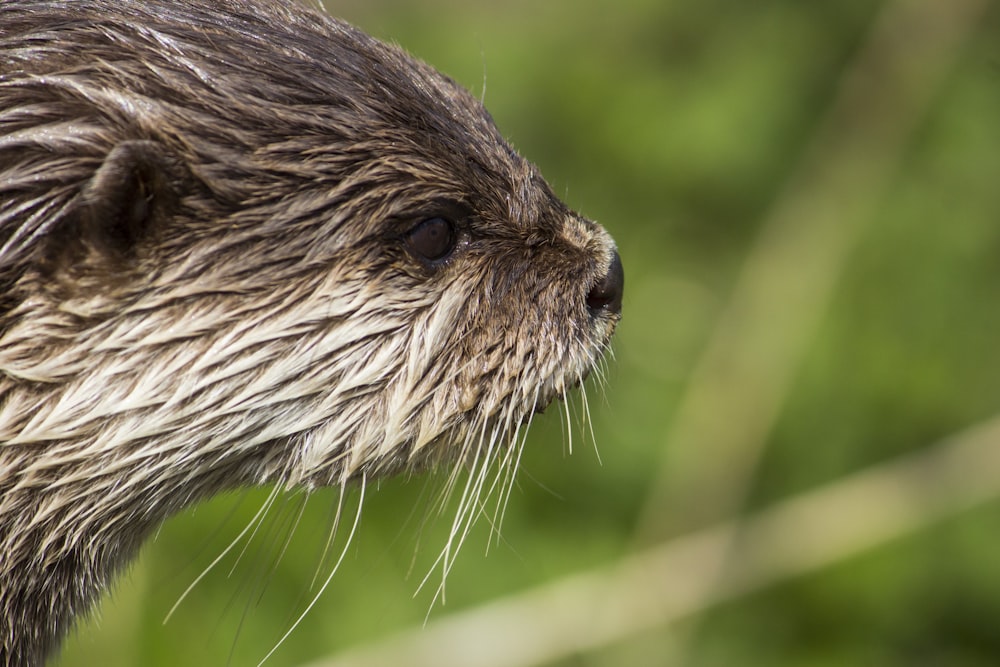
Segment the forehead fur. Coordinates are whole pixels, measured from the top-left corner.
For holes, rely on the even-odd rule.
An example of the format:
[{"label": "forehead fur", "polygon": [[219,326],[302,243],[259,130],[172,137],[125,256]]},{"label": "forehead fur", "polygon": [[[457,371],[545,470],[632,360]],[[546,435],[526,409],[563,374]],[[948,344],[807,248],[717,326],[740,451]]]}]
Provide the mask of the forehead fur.
[{"label": "forehead fur", "polygon": [[[371,194],[365,221],[415,214],[392,206],[430,207],[437,203],[461,203],[474,211],[498,233],[523,234],[540,221],[550,193],[535,171],[506,144],[480,102],[453,81],[394,47],[373,39],[350,26],[317,12],[268,3],[226,1],[224,13],[186,1],[95,0],[74,3],[62,13],[72,17],[57,25],[38,25],[33,9],[55,3],[21,2],[0,9],[0,124],[6,135],[0,143],[0,165],[9,165],[9,174],[53,180],[52,199],[71,197],[71,184],[85,180],[119,141],[142,139],[159,141],[185,163],[207,196],[190,220],[205,235],[232,211],[240,218],[228,221],[227,237],[234,240],[233,226],[253,227],[253,234],[268,233],[270,224],[289,225],[297,218],[315,223],[325,210],[339,210],[362,189]],[[9,260],[18,251],[10,238],[34,239],[37,229],[12,231],[12,224],[0,225],[0,242]],[[395,190],[378,202],[380,184]],[[18,188],[8,182],[0,191],[5,198]],[[283,208],[292,198],[298,210]],[[50,164],[57,152],[61,163]]]}]

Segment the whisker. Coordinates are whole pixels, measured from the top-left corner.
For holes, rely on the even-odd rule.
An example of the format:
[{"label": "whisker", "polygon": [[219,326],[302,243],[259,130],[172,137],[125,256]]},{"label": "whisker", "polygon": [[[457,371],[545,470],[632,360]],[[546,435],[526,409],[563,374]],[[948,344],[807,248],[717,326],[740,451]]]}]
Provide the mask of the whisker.
[{"label": "whisker", "polygon": [[195,587],[243,538],[251,529],[256,530],[280,492],[280,488],[276,484],[265,500],[261,507],[243,530],[230,543],[192,582],[178,598],[163,620],[163,624],[167,623],[180,605],[187,597]]},{"label": "whisker", "polygon": [[485,448],[480,444],[452,525],[449,537],[441,555],[434,565],[441,564],[441,582],[431,603],[431,609],[438,599],[445,604],[445,586],[447,577],[455,563],[457,553],[463,544],[477,516],[476,508],[478,507],[482,489],[495,453],[498,439],[503,427],[502,422],[498,420],[490,434],[489,441]]},{"label": "whisker", "polygon": [[512,465],[508,472],[508,479],[505,492],[501,493],[502,503],[498,522],[498,526],[502,526],[512,493],[514,487],[517,482],[517,473],[520,468],[522,456],[525,449],[530,428],[535,413],[529,414],[527,424],[523,427],[523,432],[516,447],[517,453]]},{"label": "whisker", "polygon": [[603,462],[600,453],[592,416],[585,384],[580,384],[579,393],[581,402],[582,414],[584,425],[589,433],[591,442],[599,465],[603,466]]},{"label": "whisker", "polygon": [[564,423],[566,434],[568,450],[569,455],[572,455],[573,451],[573,435],[572,420],[569,403],[565,390],[560,393],[560,397],[563,407],[563,412],[565,415],[565,421]]},{"label": "whisker", "polygon": [[264,591],[271,580],[286,552],[300,524],[309,500],[311,496],[311,491],[307,489],[301,496],[301,500],[299,508],[291,525],[288,530],[282,546],[272,562],[268,575],[264,578],[260,594],[262,597]]},{"label": "whisker", "polygon": [[439,587],[442,603],[444,603],[444,584],[454,564],[457,554],[465,540],[469,527],[476,515],[475,510],[485,475],[489,468],[496,440],[497,425],[490,436],[487,446],[479,449],[483,456],[477,455],[475,463],[470,471],[468,481],[459,503],[444,552],[445,557],[442,561],[441,570],[441,583]]},{"label": "whisker", "polygon": [[[518,423],[512,432],[512,439],[511,444],[498,472],[504,474],[504,481],[497,498],[497,504],[495,512],[496,519],[493,525],[498,545],[501,537],[500,532],[514,485],[516,481],[516,475],[526,443],[528,433],[535,413],[531,410],[527,415],[526,424],[523,417],[519,418]],[[536,386],[531,405],[537,404],[540,388]],[[487,545],[487,555],[489,551],[490,541]]]},{"label": "whisker", "polygon": [[[266,517],[262,515],[261,519],[247,538],[245,543],[235,559],[227,574],[227,578],[231,578],[244,557],[247,553],[251,544],[255,541],[260,530],[264,525]],[[287,506],[289,500],[286,495],[284,500],[281,504],[277,519],[274,518],[269,522],[273,528],[266,531],[263,540],[264,544],[271,543],[271,539],[270,533],[278,529],[277,527],[281,520],[281,516]],[[284,495],[279,491],[278,496]]]},{"label": "whisker", "polygon": [[[253,553],[252,565],[242,578],[241,586],[231,594],[223,612],[218,618],[216,630],[223,625],[223,616],[230,611],[240,597],[245,597],[245,602],[232,638],[226,664],[232,664],[242,631],[253,607],[261,601],[268,585],[272,579],[280,559],[271,559],[270,564],[265,564],[266,559],[265,546],[259,546]],[[272,545],[284,530],[286,549],[297,524],[297,520],[289,523],[285,520],[293,514],[298,514],[300,519],[304,508],[304,498],[299,504],[299,512],[287,512],[293,497],[285,494],[279,488],[279,495],[284,495],[282,508],[277,516],[262,516],[253,534],[246,539],[248,543],[255,541],[257,533],[266,521],[269,527],[259,540],[262,545]],[[235,564],[227,576],[232,576],[236,569]],[[301,499],[301,494],[294,494],[294,498]]]},{"label": "whisker", "polygon": [[[262,659],[256,666],[261,667],[277,650],[287,639],[311,610],[330,583],[344,559],[354,538],[361,517],[367,483],[366,473],[361,472],[360,491],[357,509],[353,523],[342,550],[331,571],[320,588],[305,609],[273,647]],[[341,497],[345,492],[346,484],[341,486]]]},{"label": "whisker", "polygon": [[332,514],[332,518],[329,531],[326,539],[314,574],[309,586],[308,590],[313,590],[316,584],[320,573],[332,546],[341,520],[344,499],[343,486],[341,486],[341,491],[337,497],[338,499],[331,509]]},{"label": "whisker", "polygon": [[[265,548],[261,547],[256,550],[254,564],[244,581],[248,582],[246,600],[231,643],[227,664],[231,664],[243,629],[253,607],[259,605],[276,572],[281,559],[288,547],[304,512],[309,496],[308,490],[305,494],[285,495],[283,506],[277,516],[272,518],[267,532],[262,538],[263,545],[272,545],[282,532],[284,532],[283,545],[275,557],[267,561]],[[293,498],[297,501],[299,511],[289,510]],[[248,537],[248,543],[254,540],[254,536]],[[230,577],[235,569],[235,564],[230,572]]]}]

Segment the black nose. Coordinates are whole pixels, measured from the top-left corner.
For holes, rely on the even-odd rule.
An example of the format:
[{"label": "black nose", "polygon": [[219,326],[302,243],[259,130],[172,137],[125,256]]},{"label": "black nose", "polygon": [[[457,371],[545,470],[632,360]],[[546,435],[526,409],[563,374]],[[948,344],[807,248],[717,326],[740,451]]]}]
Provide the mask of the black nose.
[{"label": "black nose", "polygon": [[620,314],[621,312],[624,283],[624,273],[619,254],[615,251],[609,268],[606,274],[593,285],[587,297],[587,304],[592,312],[604,311],[609,313]]}]

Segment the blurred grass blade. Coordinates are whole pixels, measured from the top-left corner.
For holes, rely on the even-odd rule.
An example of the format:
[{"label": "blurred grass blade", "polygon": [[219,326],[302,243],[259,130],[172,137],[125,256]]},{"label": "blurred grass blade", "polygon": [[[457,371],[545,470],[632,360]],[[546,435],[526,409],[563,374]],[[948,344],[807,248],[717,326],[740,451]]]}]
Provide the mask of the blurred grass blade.
[{"label": "blurred grass blade", "polygon": [[[309,667],[518,667],[539,665],[621,640],[632,634],[705,611],[715,605],[833,564],[1000,496],[1000,420],[999,416],[921,452],[855,474],[783,502],[744,521],[730,521],[627,557],[612,566],[576,575],[460,613],[324,661],[312,663]],[[725,567],[725,581],[718,581],[719,567],[735,544],[741,556]]]},{"label": "blurred grass blade", "polygon": [[[738,511],[774,424],[784,404],[802,356],[828,304],[847,257],[901,161],[907,143],[966,39],[990,4],[984,0],[896,0],[887,3],[876,20],[868,38],[844,73],[839,91],[793,175],[767,215],[739,279],[685,391],[677,413],[662,441],[663,465],[649,495],[638,529],[639,540],[647,543],[684,529],[722,519]],[[671,517],[686,525],[668,526]]]}]

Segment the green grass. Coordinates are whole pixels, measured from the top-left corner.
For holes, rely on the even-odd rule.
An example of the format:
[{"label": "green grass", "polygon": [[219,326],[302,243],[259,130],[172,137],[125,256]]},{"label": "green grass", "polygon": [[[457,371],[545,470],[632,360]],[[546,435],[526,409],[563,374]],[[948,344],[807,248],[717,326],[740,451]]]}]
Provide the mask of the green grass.
[{"label": "green grass", "polygon": [[[624,313],[606,389],[588,389],[600,460],[574,423],[574,452],[568,457],[560,418],[554,409],[535,423],[499,544],[485,553],[491,532],[485,520],[472,534],[448,580],[447,605],[432,605],[433,587],[416,591],[446,538],[448,514],[422,525],[442,479],[391,480],[369,490],[359,532],[331,586],[268,665],[299,665],[425,622],[546,582],[608,564],[651,543],[725,517],[712,514],[726,488],[686,483],[692,479],[727,480],[732,458],[676,438],[673,431],[700,360],[740,284],[743,268],[772,212],[809,159],[822,166],[827,155],[810,156],[808,148],[881,11],[879,3],[716,0],[472,3],[435,0],[413,6],[392,2],[328,4],[333,10],[383,38],[392,39],[459,80],[484,97],[502,129],[573,207],[603,223],[618,240],[627,276]],[[747,491],[726,514],[751,513],[859,470],[923,448],[1000,410],[1000,12],[991,5],[949,51],[955,60],[939,81],[917,78],[929,93],[885,175],[858,219],[843,220],[857,230],[814,330],[810,329],[747,483]],[[638,629],[607,646],[563,656],[565,667],[637,665],[838,667],[844,665],[980,667],[1000,663],[999,503],[992,502],[830,567],[724,603],[671,626]],[[166,626],[160,623],[178,597],[256,512],[267,493],[256,491],[214,501],[169,522],[100,612],[100,622],[83,625],[68,645],[60,665],[255,665],[308,603],[335,490],[310,499],[288,551],[272,564],[298,508],[294,498],[278,508],[273,525],[232,570],[232,557],[200,583]],[[758,399],[758,387],[733,383],[710,417],[738,435],[743,425],[726,410]],[[862,108],[827,146],[831,154],[852,143],[875,109]],[[901,30],[903,43],[925,44],[912,25]],[[665,478],[670,505],[650,505]],[[808,226],[827,212],[804,210],[800,225]],[[884,157],[860,152],[859,168]],[[724,333],[742,345],[739,330]]]}]

